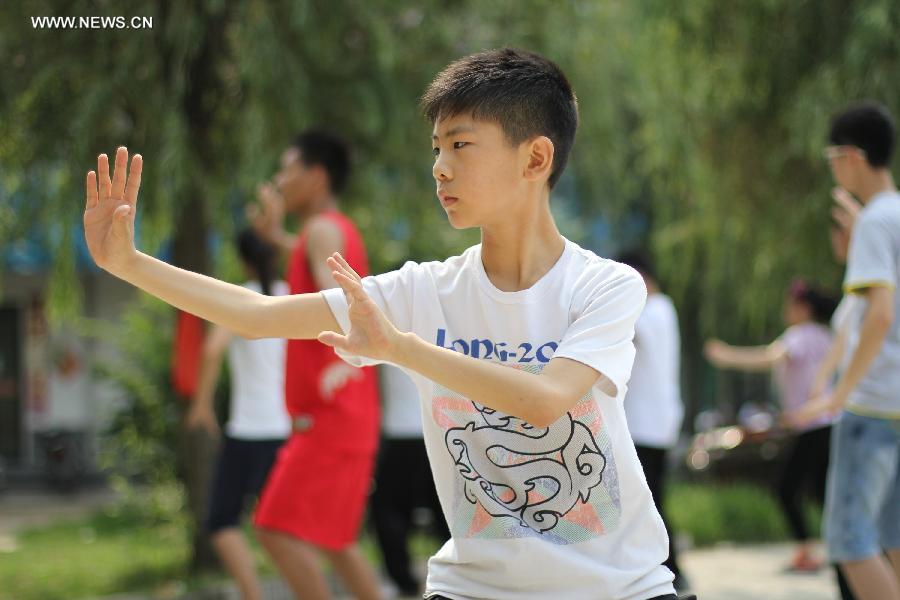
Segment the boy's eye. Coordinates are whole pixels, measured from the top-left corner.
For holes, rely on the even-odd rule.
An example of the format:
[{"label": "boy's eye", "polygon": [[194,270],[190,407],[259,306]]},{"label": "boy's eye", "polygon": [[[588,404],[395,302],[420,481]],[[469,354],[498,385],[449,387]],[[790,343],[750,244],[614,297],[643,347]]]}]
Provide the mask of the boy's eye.
[{"label": "boy's eye", "polygon": [[460,141],[458,141],[453,144],[454,149],[459,149],[468,144],[468,142]]},{"label": "boy's eye", "polygon": [[440,148],[438,147],[433,147],[432,150],[432,155],[436,158],[440,153]]}]

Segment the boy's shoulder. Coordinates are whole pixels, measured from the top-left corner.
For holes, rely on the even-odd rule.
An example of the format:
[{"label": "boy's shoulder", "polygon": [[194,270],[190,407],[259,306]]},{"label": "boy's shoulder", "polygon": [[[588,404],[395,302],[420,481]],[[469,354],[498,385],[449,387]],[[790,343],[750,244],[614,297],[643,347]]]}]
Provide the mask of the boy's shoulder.
[{"label": "boy's shoulder", "polygon": [[605,294],[612,290],[628,290],[640,298],[634,298],[642,303],[646,302],[647,292],[643,278],[634,268],[609,258],[602,257],[587,249],[582,248],[572,242],[568,242],[575,248],[575,258],[569,268],[575,276],[572,282],[572,288],[577,292],[585,292],[591,295],[600,295]]},{"label": "boy's shoulder", "polygon": [[456,255],[442,261],[408,262],[392,275],[409,286],[424,283],[442,293],[456,294],[460,285],[467,281],[489,297],[495,297],[504,302],[522,300],[524,296],[544,298],[547,292],[567,296],[573,307],[583,307],[601,297],[608,301],[612,294],[617,300],[643,303],[646,298],[646,288],[640,274],[629,266],[600,256],[566,239],[566,248],[559,262],[544,279],[528,290],[504,293],[493,289],[487,282],[481,264],[481,244],[475,245]]},{"label": "boy's shoulder", "polygon": [[886,223],[895,224],[900,222],[900,193],[896,192],[885,193],[876,198],[863,208],[859,216],[859,223],[865,225],[881,223]]}]

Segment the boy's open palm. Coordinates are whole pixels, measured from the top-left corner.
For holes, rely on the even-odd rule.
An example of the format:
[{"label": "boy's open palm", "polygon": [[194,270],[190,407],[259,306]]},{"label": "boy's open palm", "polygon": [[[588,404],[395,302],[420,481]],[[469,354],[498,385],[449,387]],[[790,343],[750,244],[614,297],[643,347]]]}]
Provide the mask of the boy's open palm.
[{"label": "boy's open palm", "polygon": [[115,271],[126,263],[136,252],[134,245],[134,225],[137,197],[141,179],[142,157],[136,154],[132,159],[130,169],[127,173],[128,153],[126,148],[119,147],[116,154],[114,171],[111,179],[107,154],[99,155],[97,171],[88,172],[86,182],[86,203],[83,221],[86,241],[90,252],[97,265],[109,271]]},{"label": "boy's open palm", "polygon": [[345,336],[331,331],[321,333],[318,337],[320,342],[352,354],[377,359],[389,360],[401,335],[363,288],[360,277],[339,253],[334,253],[327,261],[335,280],[342,289],[349,306],[350,329]]}]

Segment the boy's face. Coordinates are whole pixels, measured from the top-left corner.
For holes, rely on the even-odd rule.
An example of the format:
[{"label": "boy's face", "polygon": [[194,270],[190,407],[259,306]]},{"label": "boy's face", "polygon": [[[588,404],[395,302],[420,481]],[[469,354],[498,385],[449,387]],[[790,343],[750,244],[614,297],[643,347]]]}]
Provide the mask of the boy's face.
[{"label": "boy's face", "polygon": [[318,182],[314,169],[308,166],[303,162],[300,150],[295,147],[288,147],[281,156],[279,169],[274,178],[275,183],[284,200],[284,204],[286,212],[296,212],[303,209],[313,195]]},{"label": "boy's face", "polygon": [[860,170],[866,163],[865,154],[858,148],[851,146],[828,146],[825,151],[834,181],[841,187],[853,193],[857,188],[858,174]]},{"label": "boy's face", "polygon": [[509,142],[498,124],[492,122],[475,120],[468,113],[437,120],[433,128],[432,145],[434,156],[433,174],[437,185],[437,194],[452,226],[458,229],[489,226],[495,223],[508,223],[517,212],[516,200],[522,197],[526,183],[523,174],[528,163],[527,143],[514,145]]}]

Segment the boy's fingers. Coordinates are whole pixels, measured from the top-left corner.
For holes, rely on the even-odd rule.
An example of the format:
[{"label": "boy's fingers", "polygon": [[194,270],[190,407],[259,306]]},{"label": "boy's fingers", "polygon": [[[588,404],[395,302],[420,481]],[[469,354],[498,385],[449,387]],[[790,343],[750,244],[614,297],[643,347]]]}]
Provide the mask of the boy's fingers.
[{"label": "boy's fingers", "polygon": [[336,271],[333,273],[333,277],[347,295],[358,301],[365,301],[368,297],[360,283],[343,273]]},{"label": "boy's fingers", "polygon": [[128,153],[126,147],[119,147],[116,152],[115,163],[112,179],[111,197],[115,200],[119,200],[123,198],[126,184]]},{"label": "boy's fingers", "polygon": [[106,154],[101,154],[98,158],[98,167],[97,171],[98,175],[99,203],[104,203],[110,198],[111,183],[109,175],[109,162]]},{"label": "boy's fingers", "polygon": [[141,181],[142,167],[142,155],[136,154],[132,159],[124,194],[125,201],[131,206],[135,206]]},{"label": "boy's fingers", "polygon": [[338,348],[343,350],[347,350],[346,336],[341,335],[330,331],[322,332],[317,336],[318,341],[331,347]]},{"label": "boy's fingers", "polygon": [[96,173],[93,171],[88,171],[86,179],[86,210],[91,209],[97,206],[99,202]]},{"label": "boy's fingers", "polygon": [[330,257],[326,259],[327,264],[331,267],[333,271],[344,274],[347,277],[352,279],[353,277],[352,273],[342,263],[338,261],[336,257],[338,253],[336,253]]},{"label": "boy's fingers", "polygon": [[858,213],[861,207],[858,201],[848,192],[843,188],[837,187],[832,190],[832,197],[837,204],[852,215]]},{"label": "boy's fingers", "polygon": [[341,264],[348,273],[350,275],[358,281],[362,281],[360,277],[339,252],[335,254],[336,260]]}]

